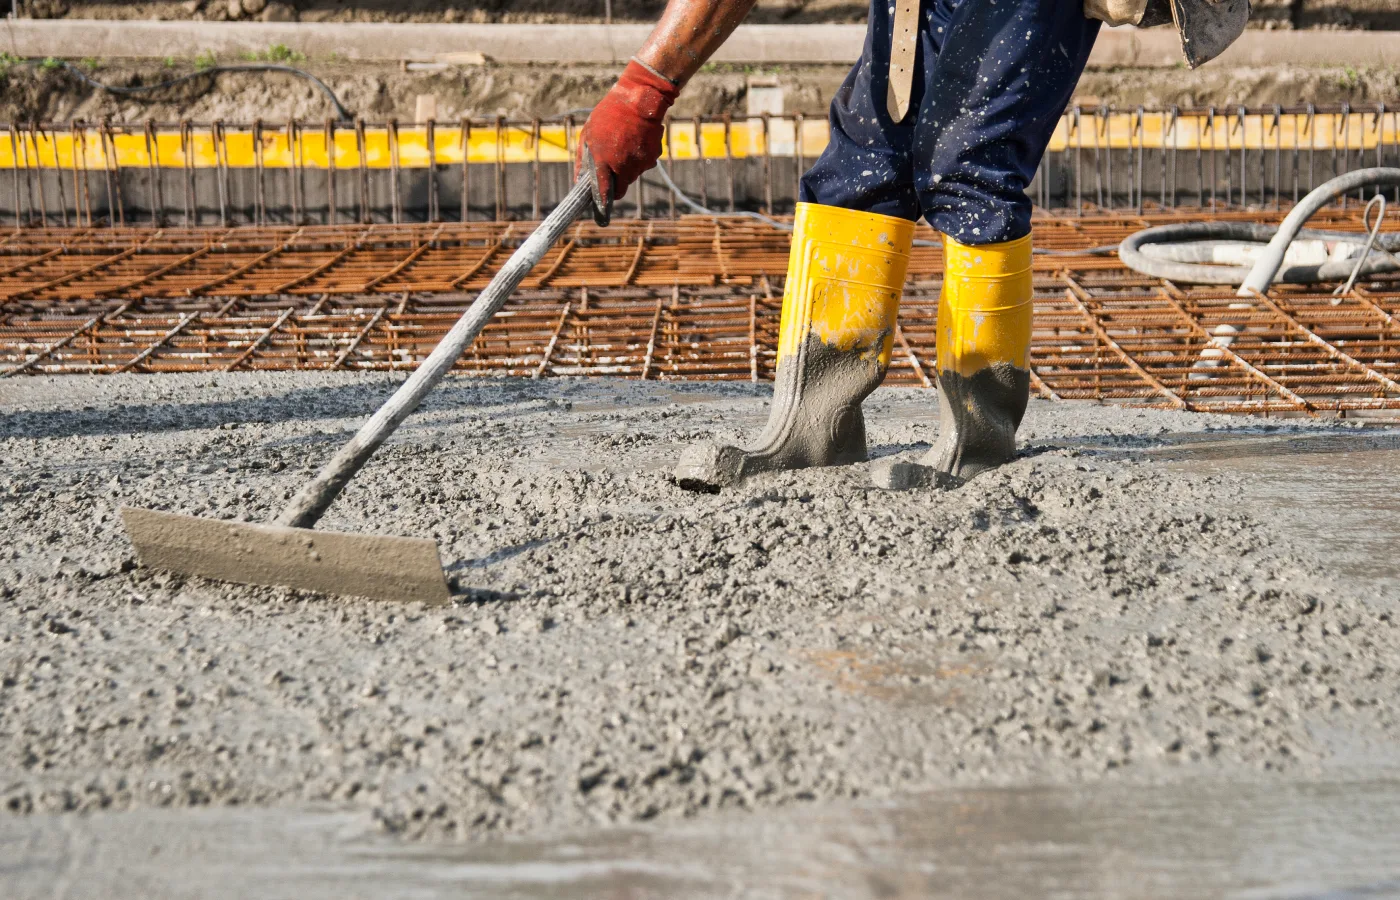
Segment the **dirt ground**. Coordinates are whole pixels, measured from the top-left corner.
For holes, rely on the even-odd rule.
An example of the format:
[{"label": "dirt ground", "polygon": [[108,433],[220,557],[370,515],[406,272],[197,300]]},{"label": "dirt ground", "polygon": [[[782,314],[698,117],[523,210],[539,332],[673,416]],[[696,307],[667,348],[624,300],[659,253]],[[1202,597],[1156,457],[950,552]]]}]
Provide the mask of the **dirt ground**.
[{"label": "dirt ground", "polygon": [[[184,117],[197,121],[280,121],[292,117],[318,121],[334,113],[324,95],[309,82],[289,75],[228,73],[202,78],[140,97],[118,96],[90,88],[71,72],[14,64],[0,68],[0,121],[66,122],[72,119],[175,122]],[[513,67],[445,68],[435,71],[403,71],[399,66],[292,60],[322,78],[352,111],[371,120],[413,120],[417,95],[435,95],[441,121],[467,116],[547,117],[592,107],[617,77],[614,67]],[[1388,102],[1400,94],[1400,71],[1288,66],[1226,69],[1208,66],[1196,71],[1148,69],[1090,70],[1082,77],[1075,100],[1086,105],[1144,106],[1285,105]],[[753,74],[775,75],[785,90],[785,111],[822,117],[846,73],[846,66],[793,66],[755,72],[749,67],[713,65],[695,77],[678,103],[675,115],[747,114],[747,79]],[[193,59],[167,62],[85,61],[81,66],[94,80],[121,87],[155,84],[196,71]]]},{"label": "dirt ground", "polygon": [[[398,382],[392,375],[281,374],[16,378],[0,386],[0,807],[14,814],[154,807],[333,807],[371,814],[385,830],[413,838],[458,839],[907,793],[927,787],[1200,777],[1294,779],[1374,756],[1394,763],[1399,636],[1394,605],[1319,560],[1318,552],[1230,501],[1239,495],[1229,476],[1197,476],[1129,452],[1176,434],[1282,434],[1306,426],[1034,400],[1017,461],[954,490],[889,494],[869,487],[866,465],[764,476],[716,496],[682,492],[666,476],[682,445],[705,435],[738,437],[762,424],[768,387],[453,379],[351,485],[322,524],[327,528],[436,538],[457,595],[449,607],[389,604],[187,579],[137,567],[116,511],[130,503],[215,517],[267,518]],[[875,453],[917,452],[936,436],[934,394],[885,388],[866,404]]]},{"label": "dirt ground", "polygon": [[[179,0],[152,2],[126,2],[122,0],[19,0],[22,7],[35,17],[199,19],[217,20],[265,18],[275,20],[299,19],[305,21],[537,22],[603,21],[607,5],[605,0],[367,0]],[[1400,28],[1400,14],[1391,0],[1254,0],[1252,24],[1262,28]],[[845,23],[863,21],[869,4],[853,0],[759,0],[749,21],[768,23]],[[660,0],[611,0],[613,21],[653,21],[665,3]]]}]

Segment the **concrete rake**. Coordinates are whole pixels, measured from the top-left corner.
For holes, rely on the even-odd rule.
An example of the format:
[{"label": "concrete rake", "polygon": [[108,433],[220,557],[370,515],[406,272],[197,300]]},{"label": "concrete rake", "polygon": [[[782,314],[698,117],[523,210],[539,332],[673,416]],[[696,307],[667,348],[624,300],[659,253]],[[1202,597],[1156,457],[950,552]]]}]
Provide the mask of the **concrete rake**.
[{"label": "concrete rake", "polygon": [[422,364],[270,524],[201,518],[135,507],[122,507],[123,521],[142,565],[231,582],[288,586],[318,591],[390,600],[417,600],[441,603],[451,598],[435,542],[428,538],[316,531],[313,527],[353,477],[444,376],[535,265],[574,222],[594,208],[588,179],[582,177],[563,201],[523,243]]}]

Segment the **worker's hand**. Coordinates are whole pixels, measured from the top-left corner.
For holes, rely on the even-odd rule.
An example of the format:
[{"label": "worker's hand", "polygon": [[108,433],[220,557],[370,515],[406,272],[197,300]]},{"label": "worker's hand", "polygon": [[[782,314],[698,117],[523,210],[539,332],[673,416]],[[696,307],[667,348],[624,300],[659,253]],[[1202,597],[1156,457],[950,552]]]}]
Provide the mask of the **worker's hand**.
[{"label": "worker's hand", "polygon": [[[626,67],[615,85],[593,110],[582,130],[575,176],[591,174],[596,219],[601,226],[609,221],[612,201],[623,197],[632,183],[655,164],[661,154],[665,115],[679,94],[680,86],[633,59]],[[593,173],[582,171],[590,165]]]}]

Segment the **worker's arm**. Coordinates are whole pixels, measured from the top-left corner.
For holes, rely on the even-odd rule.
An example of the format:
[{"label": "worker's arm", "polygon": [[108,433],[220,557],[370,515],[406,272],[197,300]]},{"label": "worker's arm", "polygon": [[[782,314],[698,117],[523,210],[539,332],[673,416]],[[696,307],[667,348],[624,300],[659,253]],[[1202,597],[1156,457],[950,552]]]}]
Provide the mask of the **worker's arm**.
[{"label": "worker's arm", "polygon": [[670,0],[659,22],[634,58],[682,87],[728,38],[755,5],[755,0]]},{"label": "worker's arm", "polygon": [[614,86],[593,111],[583,129],[580,142],[580,167],[586,150],[594,166],[594,199],[603,220],[607,217],[613,199],[624,196],[629,186],[660,157],[665,115],[686,83],[724,42],[754,6],[755,0],[670,0],[663,15],[640,50],[628,64]]}]

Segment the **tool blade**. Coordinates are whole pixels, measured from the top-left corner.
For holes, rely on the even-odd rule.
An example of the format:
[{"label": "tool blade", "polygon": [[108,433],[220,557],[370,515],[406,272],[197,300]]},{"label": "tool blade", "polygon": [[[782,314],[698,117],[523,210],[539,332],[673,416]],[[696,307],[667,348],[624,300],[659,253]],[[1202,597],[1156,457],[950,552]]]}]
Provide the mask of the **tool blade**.
[{"label": "tool blade", "polygon": [[420,601],[432,604],[448,603],[450,596],[435,541],[421,538],[322,531],[268,524],[216,520],[131,507],[121,508],[124,524],[143,566],[237,583],[286,586],[326,593],[395,601]]}]

